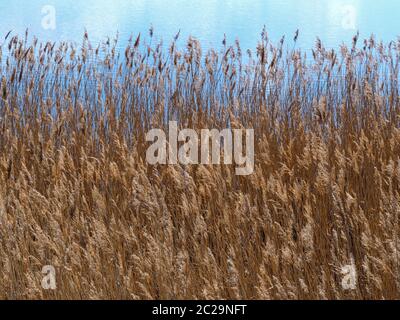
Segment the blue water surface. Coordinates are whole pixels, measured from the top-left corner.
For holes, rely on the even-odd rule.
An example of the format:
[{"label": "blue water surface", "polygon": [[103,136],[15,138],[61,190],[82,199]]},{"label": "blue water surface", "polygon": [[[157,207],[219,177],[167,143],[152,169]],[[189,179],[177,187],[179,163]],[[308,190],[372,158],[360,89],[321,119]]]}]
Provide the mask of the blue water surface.
[{"label": "blue water surface", "polygon": [[[262,29],[266,25],[271,40],[277,42],[284,35],[291,41],[296,30],[300,29],[298,46],[308,49],[314,45],[316,37],[320,37],[327,47],[337,48],[341,43],[350,43],[353,35],[359,30],[362,37],[368,37],[371,33],[375,33],[377,39],[386,41],[395,40],[400,33],[400,1],[396,0],[214,0],[89,0],[82,1],[69,0],[0,0],[0,42],[10,29],[15,34],[24,34],[27,28],[41,40],[74,41],[78,43],[82,40],[84,29],[88,31],[91,41],[98,42],[119,32],[120,46],[124,47],[131,34],[136,35],[140,32],[147,35],[150,26],[154,27],[155,36],[169,42],[180,29],[182,39],[186,39],[190,34],[201,41],[203,48],[220,47],[225,33],[229,43],[239,39],[243,49],[255,49]],[[54,15],[55,21],[48,23]]]}]

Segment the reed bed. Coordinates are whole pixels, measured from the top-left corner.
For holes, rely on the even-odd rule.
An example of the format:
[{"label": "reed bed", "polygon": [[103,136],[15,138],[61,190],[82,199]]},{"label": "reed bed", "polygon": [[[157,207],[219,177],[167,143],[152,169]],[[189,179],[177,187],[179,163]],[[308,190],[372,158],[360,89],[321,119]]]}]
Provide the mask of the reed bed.
[{"label": "reed bed", "polygon": [[[7,34],[0,49],[0,299],[400,299],[399,241],[400,183],[400,117],[399,82],[400,42],[379,43],[372,37],[364,41],[355,36],[351,46],[328,51],[318,39],[313,50],[303,51],[296,48],[296,38],[272,44],[264,29],[256,50],[243,52],[238,41],[231,45],[224,40],[220,49],[203,52],[198,41],[191,37],[184,48],[177,46],[178,36],[168,45],[156,42],[151,29],[150,35],[134,36],[125,50],[118,50],[118,37],[94,46],[85,33],[82,44],[41,42],[27,34],[21,37]],[[249,176],[236,176],[232,165],[151,166],[147,164],[145,134],[152,128],[167,128],[169,120],[176,120],[181,128],[253,128],[255,132],[255,172]],[[341,267],[352,264],[357,270],[356,290],[345,290],[342,285]],[[41,286],[43,265],[52,265],[56,268],[57,290],[44,290]]]}]

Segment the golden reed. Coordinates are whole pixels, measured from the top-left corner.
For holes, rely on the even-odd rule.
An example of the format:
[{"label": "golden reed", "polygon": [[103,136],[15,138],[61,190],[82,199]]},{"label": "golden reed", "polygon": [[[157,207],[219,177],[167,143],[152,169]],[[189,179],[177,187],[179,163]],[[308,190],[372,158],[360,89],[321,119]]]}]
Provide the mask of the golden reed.
[{"label": "golden reed", "polygon": [[[171,299],[400,299],[399,239],[400,185],[400,122],[399,78],[400,42],[378,43],[372,37],[362,43],[356,35],[352,46],[328,51],[319,40],[311,51],[289,50],[284,40],[273,46],[264,30],[256,51],[243,53],[238,42],[230,47],[224,39],[221,51],[210,50],[203,53],[197,40],[190,38],[182,51],[177,48],[176,39],[167,47],[159,43],[148,45],[141,36],[132,38],[125,51],[118,50],[116,38],[93,47],[86,33],[81,47],[68,43],[45,43],[8,34],[1,48],[0,127],[0,298],[33,299]],[[145,134],[153,128],[167,129],[169,121],[177,121],[180,128],[252,128],[255,135],[255,167],[252,176],[236,176],[234,165],[149,165],[145,160],[147,145]],[[44,290],[41,285],[43,265],[53,265],[56,271],[57,290]],[[353,263],[358,278],[354,290],[343,288],[341,269]]]}]

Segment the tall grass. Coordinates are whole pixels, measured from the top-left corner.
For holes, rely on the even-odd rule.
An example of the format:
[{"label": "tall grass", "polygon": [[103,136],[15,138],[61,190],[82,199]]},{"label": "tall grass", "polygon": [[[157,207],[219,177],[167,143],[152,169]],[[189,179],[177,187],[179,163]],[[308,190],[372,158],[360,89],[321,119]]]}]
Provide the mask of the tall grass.
[{"label": "tall grass", "polygon": [[[326,50],[319,39],[312,51],[302,51],[284,41],[272,45],[264,30],[256,51],[243,52],[238,41],[231,46],[224,40],[221,51],[202,52],[199,41],[190,37],[184,50],[177,50],[176,39],[167,47],[144,35],[132,38],[124,52],[117,49],[117,38],[93,47],[85,33],[82,45],[67,43],[43,43],[35,39],[8,35],[1,47],[0,124],[0,298],[93,299],[200,299],[235,298],[252,299],[400,299],[399,239],[400,185],[399,74],[400,42],[378,43],[372,37],[363,43],[355,36],[352,47],[342,46],[339,51]],[[149,166],[145,160],[146,148],[145,133],[152,128],[167,128],[169,120],[177,120],[181,127],[198,129],[234,127],[255,128],[255,173],[247,177],[234,176],[234,166]],[[41,270],[43,265],[55,265],[57,272],[57,290],[43,291]],[[357,289],[343,290],[341,268],[353,262],[357,271]]]}]

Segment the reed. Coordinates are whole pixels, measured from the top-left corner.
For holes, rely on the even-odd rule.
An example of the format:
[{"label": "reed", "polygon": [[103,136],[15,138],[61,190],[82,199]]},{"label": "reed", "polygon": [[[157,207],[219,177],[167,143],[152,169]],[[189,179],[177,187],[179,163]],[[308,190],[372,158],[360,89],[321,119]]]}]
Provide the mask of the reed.
[{"label": "reed", "polygon": [[[7,299],[301,299],[400,299],[399,237],[400,187],[399,72],[400,42],[379,43],[372,37],[362,42],[356,35],[351,47],[342,46],[339,51],[327,50],[319,39],[312,51],[302,51],[283,40],[273,45],[264,31],[255,51],[242,52],[239,42],[229,45],[225,39],[221,49],[203,52],[198,41],[191,37],[182,50],[177,44],[179,33],[169,46],[155,42],[152,30],[149,36],[133,36],[125,50],[118,50],[118,39],[111,39],[95,47],[84,34],[82,45],[42,42],[8,34],[0,48],[0,252],[0,298]],[[177,120],[181,127],[197,129],[235,127],[253,128],[255,132],[255,173],[247,177],[234,176],[234,166],[150,166],[145,162],[146,148],[145,134],[152,128],[167,128],[169,120]],[[341,268],[354,261],[358,277],[356,290],[343,290]],[[57,272],[57,290],[47,291],[41,287],[43,265],[55,265]]]}]

